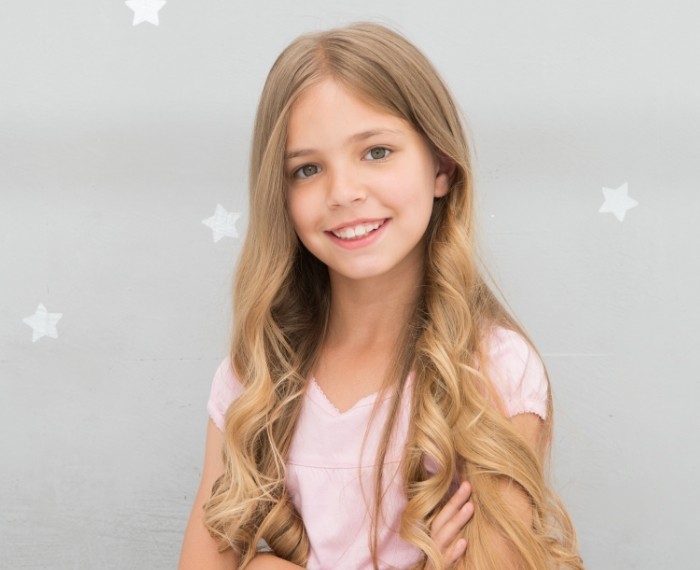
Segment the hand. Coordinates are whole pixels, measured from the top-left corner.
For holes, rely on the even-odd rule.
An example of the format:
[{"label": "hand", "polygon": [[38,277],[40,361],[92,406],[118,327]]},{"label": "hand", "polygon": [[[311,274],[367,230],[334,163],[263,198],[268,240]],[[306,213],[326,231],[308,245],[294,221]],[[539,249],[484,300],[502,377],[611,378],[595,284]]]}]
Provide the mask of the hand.
[{"label": "hand", "polygon": [[457,536],[473,515],[474,509],[473,505],[469,500],[471,492],[471,487],[465,480],[433,520],[430,528],[432,537],[442,554],[442,566],[438,569],[429,564],[427,570],[440,570],[451,568],[467,550],[467,539]]}]

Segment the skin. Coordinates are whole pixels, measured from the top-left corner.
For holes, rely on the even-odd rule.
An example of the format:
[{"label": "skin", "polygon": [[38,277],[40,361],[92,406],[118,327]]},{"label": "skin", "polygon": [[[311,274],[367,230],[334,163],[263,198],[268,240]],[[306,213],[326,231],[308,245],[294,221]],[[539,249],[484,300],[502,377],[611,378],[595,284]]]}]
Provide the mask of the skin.
[{"label": "skin", "polygon": [[[204,466],[200,484],[184,536],[178,570],[231,570],[238,567],[238,559],[230,549],[220,554],[216,541],[209,535],[202,521],[202,508],[208,498],[213,484],[224,471],[220,450],[224,442],[223,434],[209,419],[206,440]],[[464,482],[438,515],[433,523],[431,530],[438,546],[444,554],[444,568],[450,568],[466,550],[466,543],[456,535],[473,515],[473,506],[469,501],[471,491],[469,484]],[[251,563],[249,569],[275,570],[296,569],[300,567],[270,554],[258,554]]]},{"label": "skin", "polygon": [[[470,519],[474,512],[473,505],[469,501],[471,490],[469,483],[464,481],[433,521],[431,525],[431,535],[443,555],[443,568],[450,568],[466,552],[467,542],[464,538],[459,537],[458,534]],[[432,566],[428,566],[428,570],[434,570]]]},{"label": "skin", "polygon": [[203,469],[200,483],[185,532],[179,563],[178,570],[231,570],[238,567],[238,561],[233,552],[229,550],[219,554],[217,542],[211,537],[203,523],[202,517],[204,504],[209,498],[213,484],[224,472],[224,468],[221,451],[224,444],[224,435],[213,422],[209,419],[206,435],[205,453]]},{"label": "skin", "polygon": [[[420,282],[423,254],[418,244],[422,242],[435,199],[447,193],[448,174],[437,172],[438,163],[423,138],[405,121],[368,104],[332,80],[326,80],[307,90],[294,105],[290,118],[285,169],[288,180],[288,204],[289,214],[297,234],[308,250],[328,266],[333,294],[344,304],[375,299],[380,295],[367,293],[378,285],[388,292],[395,291],[399,281],[405,282],[400,291],[411,289]],[[367,247],[350,251],[340,248],[329,238],[328,230],[358,218],[389,219],[390,223],[381,240]],[[395,335],[394,326],[383,327],[382,335]]]},{"label": "skin", "polygon": [[[531,413],[524,413],[512,417],[510,420],[514,428],[536,453],[542,463],[544,461],[545,450],[544,439],[544,421],[538,416]],[[533,514],[529,500],[525,493],[517,486],[502,483],[501,492],[508,503],[516,513],[528,526],[532,525]],[[523,567],[522,561],[511,545],[504,540],[497,532],[491,530],[488,534],[488,539],[493,551],[498,553],[502,557],[500,562],[502,567],[517,570]]]},{"label": "skin", "polygon": [[[371,105],[332,80],[325,80],[307,89],[293,106],[288,130],[286,172],[288,183],[287,199],[290,218],[300,239],[310,252],[327,265],[331,284],[331,300],[329,329],[315,375],[325,394],[341,411],[349,408],[359,399],[378,390],[389,362],[388,357],[399,333],[398,323],[405,322],[409,310],[416,302],[423,271],[423,240],[435,199],[445,195],[448,190],[449,173],[440,170],[438,161],[423,138],[405,121]],[[329,230],[357,219],[388,220],[379,238],[366,247],[350,250],[339,247],[330,236]]]},{"label": "skin", "polygon": [[[463,482],[445,506],[436,517],[431,526],[431,532],[434,539],[443,554],[443,563],[441,568],[451,568],[466,551],[467,543],[465,539],[457,537],[459,532],[473,515],[473,506],[469,501],[471,489],[467,482]],[[259,554],[249,566],[249,570],[290,570],[302,568],[285,560],[278,558],[271,554]],[[436,570],[431,565],[427,570]]]},{"label": "skin", "polygon": [[[294,105],[290,118],[285,166],[288,183],[289,216],[302,243],[328,267],[332,291],[329,329],[314,376],[327,396],[341,411],[349,408],[359,399],[379,389],[390,351],[398,336],[397,323],[405,322],[409,309],[416,302],[423,264],[422,242],[434,200],[448,193],[449,172],[444,171],[422,137],[405,121],[375,107],[329,79],[309,88]],[[215,479],[224,471],[220,453],[224,435],[209,421],[203,475],[184,538],[179,570],[236,568],[239,562],[231,551],[221,553],[203,525],[201,513]],[[473,515],[469,484],[464,482],[431,524],[431,533],[443,555],[442,568],[452,568],[466,551],[467,543],[457,535]],[[389,220],[380,237],[366,248],[349,250],[338,247],[327,233],[330,229],[356,219]],[[522,414],[511,419],[516,430],[541,454],[542,420],[531,414]],[[250,564],[249,569],[287,570],[300,567],[269,554],[258,554]],[[504,486],[503,492],[525,521],[532,517],[526,497],[514,487]],[[491,539],[495,550],[503,553],[504,567],[518,568],[518,561],[495,533]]]},{"label": "skin", "polygon": [[[422,256],[420,244],[427,226],[434,199],[447,193],[449,173],[439,172],[437,161],[422,138],[408,123],[368,105],[333,82],[323,82],[304,93],[291,113],[287,150],[293,157],[287,160],[289,213],[301,241],[329,267],[332,289],[331,330],[322,354],[334,356],[335,370],[345,370],[344,362],[364,362],[374,373],[365,376],[376,379],[382,376],[375,371],[384,369],[389,346],[397,337],[396,323],[405,320],[407,309],[414,303],[421,276]],[[235,568],[238,561],[231,551],[220,554],[202,522],[201,513],[213,483],[223,471],[220,451],[224,435],[209,421],[203,476],[185,535],[179,569],[209,568],[213,570]],[[469,485],[465,482],[436,517],[431,530],[444,556],[444,567],[448,567],[463,554],[467,544],[456,536],[473,514]],[[326,231],[344,222],[360,218],[389,219],[390,223],[376,248],[349,252],[330,243]],[[316,376],[325,379],[322,388],[340,409],[350,407],[355,400],[380,388],[377,382],[363,385],[348,382],[339,374],[323,373]],[[269,554],[259,554],[249,568],[286,569],[299,567]]]}]

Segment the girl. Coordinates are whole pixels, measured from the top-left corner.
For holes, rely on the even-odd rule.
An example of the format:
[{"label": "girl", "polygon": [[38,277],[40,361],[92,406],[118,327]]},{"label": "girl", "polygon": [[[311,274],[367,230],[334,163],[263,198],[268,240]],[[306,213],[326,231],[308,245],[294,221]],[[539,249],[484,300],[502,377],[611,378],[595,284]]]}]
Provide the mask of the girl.
[{"label": "girl", "polygon": [[[379,25],[360,24],[297,38],[277,59],[267,79],[257,112],[250,167],[250,223],[235,279],[233,340],[230,353],[215,375],[208,407],[210,418],[202,480],[183,545],[180,568],[308,568],[323,569],[410,568],[529,569],[582,568],[568,514],[546,484],[543,466],[550,442],[552,409],[547,377],[539,357],[522,330],[490,290],[476,267],[472,223],[473,183],[469,149],[456,106],[438,74],[424,56],[401,36]],[[257,553],[257,545],[264,539],[274,554]]]}]

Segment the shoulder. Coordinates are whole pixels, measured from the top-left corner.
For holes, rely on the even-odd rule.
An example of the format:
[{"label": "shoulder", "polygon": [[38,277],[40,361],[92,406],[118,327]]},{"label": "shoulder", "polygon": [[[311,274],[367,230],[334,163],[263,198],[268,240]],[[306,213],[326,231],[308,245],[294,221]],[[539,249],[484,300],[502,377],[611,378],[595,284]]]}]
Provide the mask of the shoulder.
[{"label": "shoulder", "polygon": [[507,416],[513,416],[523,413],[534,413],[546,420],[549,394],[549,384],[543,363],[535,350],[521,334],[509,329],[493,326],[484,337],[482,347],[482,365],[488,377],[494,384],[503,402]]},{"label": "shoulder", "polygon": [[209,415],[216,426],[223,431],[224,427],[226,413],[232,402],[239,397],[243,390],[243,387],[231,364],[230,357],[226,357],[220,364],[215,372],[207,405],[207,410]]}]

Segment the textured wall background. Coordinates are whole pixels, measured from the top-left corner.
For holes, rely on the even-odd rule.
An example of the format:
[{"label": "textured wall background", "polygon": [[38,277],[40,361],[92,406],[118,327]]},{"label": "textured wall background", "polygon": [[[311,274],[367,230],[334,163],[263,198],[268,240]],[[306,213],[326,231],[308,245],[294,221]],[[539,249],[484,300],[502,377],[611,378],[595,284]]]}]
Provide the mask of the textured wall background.
[{"label": "textured wall background", "polygon": [[[485,256],[505,294],[543,352],[553,380],[556,407],[555,480],[579,530],[588,568],[694,568],[700,508],[697,400],[700,396],[698,343],[700,106],[699,7],[692,1],[470,1],[332,3],[309,0],[256,3],[216,0],[168,1],[158,14],[161,22],[133,24],[135,13],[120,0],[2,2],[0,29],[0,568],[16,569],[173,568],[199,475],[206,421],[205,403],[214,369],[227,351],[230,277],[242,240],[230,236],[213,242],[214,231],[201,222],[213,216],[217,205],[241,215],[234,226],[242,237],[247,221],[247,153],[254,109],[266,73],[280,49],[301,32],[367,18],[388,23],[414,39],[443,72],[467,116],[478,153],[479,212]],[[34,330],[54,333],[31,320],[40,303],[55,316],[57,334],[34,339]],[[624,221],[600,208],[621,205]],[[624,209],[624,185],[637,207]]]}]

